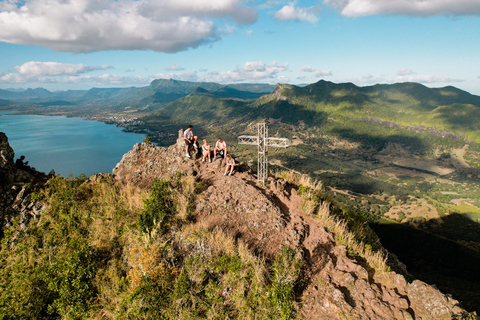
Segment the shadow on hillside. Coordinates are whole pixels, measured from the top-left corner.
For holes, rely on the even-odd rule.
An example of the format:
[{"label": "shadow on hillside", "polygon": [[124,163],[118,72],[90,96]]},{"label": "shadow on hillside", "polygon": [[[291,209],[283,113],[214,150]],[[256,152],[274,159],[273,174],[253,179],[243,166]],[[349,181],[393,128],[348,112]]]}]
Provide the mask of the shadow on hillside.
[{"label": "shadow on hillside", "polygon": [[399,144],[405,147],[410,149],[415,152],[424,151],[428,147],[422,139],[418,137],[413,136],[409,136],[397,134],[385,136],[379,136],[374,132],[368,133],[361,133],[357,130],[353,129],[334,128],[331,132],[349,141],[356,142],[360,143],[365,146],[374,146],[379,152],[389,143],[394,143]]},{"label": "shadow on hillside", "polygon": [[[429,230],[420,230],[406,224],[388,223],[371,224],[372,229],[378,234],[384,247],[399,257],[400,261],[406,264],[408,272],[417,278],[427,283],[436,285],[443,293],[452,294],[453,298],[459,300],[464,308],[470,311],[480,311],[480,305],[480,256],[480,252],[458,242],[469,241],[462,231],[469,230],[480,230],[480,224],[471,220],[467,217],[458,214],[454,214],[443,218],[443,224],[437,229],[433,229],[434,222],[427,223]],[[478,232],[470,241],[479,242]],[[468,236],[472,237],[473,233],[469,231]]]},{"label": "shadow on hillside", "polygon": [[248,112],[252,112],[252,114],[266,118],[281,119],[282,122],[287,124],[298,125],[301,121],[308,125],[320,126],[328,119],[328,113],[322,111],[309,109],[308,107],[300,104],[293,104],[287,101],[271,101],[263,105],[259,108],[249,108]]}]

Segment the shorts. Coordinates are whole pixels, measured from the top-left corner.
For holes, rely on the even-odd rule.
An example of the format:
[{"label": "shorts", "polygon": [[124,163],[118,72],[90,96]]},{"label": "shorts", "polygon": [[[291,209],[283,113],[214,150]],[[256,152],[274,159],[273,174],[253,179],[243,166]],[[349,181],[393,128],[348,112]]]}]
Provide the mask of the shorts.
[{"label": "shorts", "polygon": [[190,148],[193,144],[193,138],[192,141],[190,141],[186,139],[184,139],[186,145]]}]

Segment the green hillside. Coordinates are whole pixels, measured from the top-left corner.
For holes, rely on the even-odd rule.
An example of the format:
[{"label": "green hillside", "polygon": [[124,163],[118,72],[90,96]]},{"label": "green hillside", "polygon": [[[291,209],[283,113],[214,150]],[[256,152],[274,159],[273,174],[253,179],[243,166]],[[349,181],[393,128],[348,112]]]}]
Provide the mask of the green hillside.
[{"label": "green hillside", "polygon": [[[449,131],[463,135],[468,139],[480,142],[480,111],[480,98],[458,89],[451,87],[432,89],[417,83],[404,83],[389,85],[378,85],[367,87],[358,87],[350,83],[342,84],[335,84],[323,80],[305,87],[284,86],[277,93],[278,97],[283,97],[288,100],[276,100],[276,105],[281,101],[288,101],[308,115],[307,111],[315,113],[327,112],[330,116],[355,118],[366,122],[365,117],[391,122],[396,125],[417,127],[421,130],[421,126],[435,128]],[[316,125],[320,124],[316,118],[304,117],[307,124]],[[259,101],[260,105],[265,103],[264,99]]]}]

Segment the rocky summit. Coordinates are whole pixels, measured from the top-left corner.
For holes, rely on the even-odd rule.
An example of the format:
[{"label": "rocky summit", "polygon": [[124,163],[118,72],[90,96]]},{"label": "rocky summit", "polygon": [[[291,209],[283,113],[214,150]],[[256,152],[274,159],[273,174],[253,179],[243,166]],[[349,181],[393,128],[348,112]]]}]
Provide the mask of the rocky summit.
[{"label": "rocky summit", "polygon": [[[394,272],[387,268],[377,268],[368,261],[351,254],[351,250],[331,226],[323,225],[316,215],[305,213],[305,200],[295,186],[280,179],[269,178],[268,187],[260,186],[247,166],[240,164],[234,176],[223,176],[224,164],[221,159],[210,163],[202,162],[194,149],[190,160],[184,156],[183,132],[179,131],[178,142],[167,149],[145,143],[137,144],[123,158],[113,171],[115,180],[147,188],[158,178],[173,179],[178,172],[194,177],[201,185],[194,204],[194,223],[210,230],[219,229],[229,235],[246,243],[251,252],[271,262],[285,246],[295,249],[302,262],[302,270],[295,286],[295,299],[298,303],[298,317],[308,319],[460,319],[467,314],[452,297],[444,294],[432,286],[418,280],[409,281],[407,275]],[[379,251],[387,258],[388,252],[380,247]]]}]

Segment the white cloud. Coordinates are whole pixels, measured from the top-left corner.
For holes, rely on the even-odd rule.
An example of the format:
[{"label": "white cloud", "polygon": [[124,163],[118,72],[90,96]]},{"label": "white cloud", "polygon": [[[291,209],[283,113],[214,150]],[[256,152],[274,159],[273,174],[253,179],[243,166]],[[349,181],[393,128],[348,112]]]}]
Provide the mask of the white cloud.
[{"label": "white cloud", "polygon": [[5,83],[10,85],[19,84],[30,84],[38,86],[51,85],[55,85],[55,88],[68,86],[73,84],[77,89],[79,84],[83,84],[83,87],[87,87],[90,88],[97,85],[108,86],[116,85],[119,86],[146,85],[152,80],[139,76],[130,76],[106,74],[95,76],[86,75],[66,76],[48,76],[28,77],[19,73],[11,73],[0,76],[0,83]]},{"label": "white cloud", "polygon": [[300,70],[303,72],[315,72],[316,70],[316,69],[310,66],[302,66]]},{"label": "white cloud", "polygon": [[224,83],[251,81],[270,80],[269,82],[280,80],[285,82],[285,77],[279,75],[280,72],[288,71],[288,63],[282,65],[274,61],[273,63],[269,64],[260,61],[258,62],[246,62],[242,68],[238,67],[230,71],[220,72],[218,75],[212,72],[199,79],[202,81],[208,81]]},{"label": "white cloud", "polygon": [[399,70],[397,73],[397,75],[402,76],[412,75],[416,74],[415,72],[409,69],[404,68],[404,69]]},{"label": "white cloud", "polygon": [[174,64],[173,64],[167,69],[165,70],[172,71],[181,71],[186,69],[182,67]]},{"label": "white cloud", "polygon": [[91,76],[84,74],[93,71],[111,69],[112,67],[107,65],[97,66],[89,66],[82,64],[69,64],[54,62],[46,62],[30,61],[18,66],[13,67],[17,72],[5,74],[0,74],[0,83],[17,84],[35,84],[39,85],[46,84],[57,84],[62,85],[69,84],[88,83],[92,86],[96,84],[123,84],[144,83],[147,81],[139,76],[124,76],[107,74]]},{"label": "white cloud", "polygon": [[254,36],[255,34],[256,33],[252,30],[247,30],[245,31],[248,36]]},{"label": "white cloud", "polygon": [[316,23],[318,20],[317,16],[319,9],[318,7],[296,8],[294,2],[284,6],[278,11],[274,13],[274,17],[278,20],[287,21],[287,20],[300,21],[312,23]]},{"label": "white cloud", "polygon": [[219,31],[220,33],[228,35],[228,34],[232,34],[238,29],[234,26],[230,25],[225,25],[224,27],[220,28],[219,27]]},{"label": "white cloud", "polygon": [[77,75],[88,72],[98,70],[103,70],[113,68],[105,65],[97,67],[88,66],[83,64],[67,64],[55,62],[43,62],[31,61],[15,67],[19,74],[26,77],[56,76],[69,75]]},{"label": "white cloud", "polygon": [[332,75],[332,71],[328,70],[319,70],[314,68],[310,66],[303,66],[299,69],[303,72],[314,73],[314,76],[317,77],[331,76]]},{"label": "white cloud", "polygon": [[241,0],[113,0],[25,0],[14,4],[10,1],[0,3],[0,41],[17,44],[39,45],[57,51],[80,53],[105,50],[150,50],[171,53],[193,48],[205,43],[217,41],[220,37],[214,22],[229,19],[239,24],[246,24],[255,22],[257,18],[257,11],[243,4]]},{"label": "white cloud", "polygon": [[328,70],[320,70],[316,71],[314,75],[317,77],[330,76],[332,75],[332,72]]},{"label": "white cloud", "polygon": [[324,4],[332,6],[339,10],[342,15],[352,17],[384,14],[391,15],[429,16],[436,15],[480,15],[480,1],[476,0],[387,0],[323,0]]},{"label": "white cloud", "polygon": [[194,82],[198,81],[198,77],[196,72],[185,72],[183,73],[158,73],[154,75],[152,75],[151,80],[158,79],[172,79],[184,81],[190,81]]},{"label": "white cloud", "polygon": [[365,84],[386,83],[416,82],[424,84],[441,83],[454,83],[463,82],[466,80],[453,78],[443,75],[435,75],[417,74],[413,72],[411,74],[403,75],[399,75],[392,77],[385,75],[374,75],[370,74],[362,76],[362,78],[358,81],[352,81]]},{"label": "white cloud", "polygon": [[466,80],[452,78],[448,76],[442,75],[409,75],[405,76],[399,76],[396,78],[396,82],[409,82],[430,83],[446,83],[463,82]]}]

